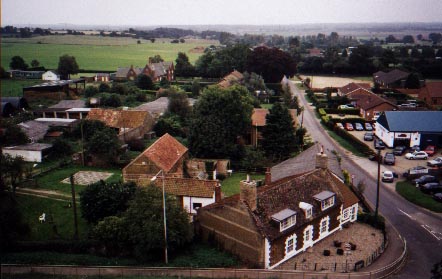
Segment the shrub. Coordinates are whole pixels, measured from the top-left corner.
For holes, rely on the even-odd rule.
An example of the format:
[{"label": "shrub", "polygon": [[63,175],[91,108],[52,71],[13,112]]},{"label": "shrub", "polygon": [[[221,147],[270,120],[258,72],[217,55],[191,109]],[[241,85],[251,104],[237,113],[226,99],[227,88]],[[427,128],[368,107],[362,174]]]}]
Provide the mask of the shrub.
[{"label": "shrub", "polygon": [[101,83],[100,84],[98,88],[98,90],[100,93],[105,92],[110,92],[110,88],[111,89],[109,85],[110,84],[104,83],[103,82]]},{"label": "shrub", "polygon": [[97,94],[100,91],[94,86],[87,86],[85,90],[84,91],[84,96],[87,98],[91,97]]}]

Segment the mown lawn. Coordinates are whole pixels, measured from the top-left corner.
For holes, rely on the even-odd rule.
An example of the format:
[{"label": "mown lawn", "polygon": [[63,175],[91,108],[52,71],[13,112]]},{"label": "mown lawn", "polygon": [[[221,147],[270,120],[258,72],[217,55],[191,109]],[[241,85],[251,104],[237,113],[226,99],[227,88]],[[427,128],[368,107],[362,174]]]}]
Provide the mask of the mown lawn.
[{"label": "mown lawn", "polygon": [[397,183],[396,184],[396,191],[403,197],[409,201],[415,204],[435,212],[442,213],[442,203],[436,201],[429,195],[423,193],[416,187],[407,181],[402,181]]},{"label": "mown lawn", "polygon": [[[47,198],[17,194],[18,207],[23,217],[23,219],[29,226],[31,234],[22,240],[32,240],[36,241],[56,239],[72,239],[74,235],[74,215],[72,207],[69,207],[69,201],[60,201]],[[77,207],[79,237],[85,239],[89,230],[89,226],[81,216],[79,205]],[[42,213],[46,213],[46,222],[40,223],[38,218]]]},{"label": "mown lawn", "polygon": [[[229,176],[221,182],[221,187],[222,191],[226,197],[234,195],[239,193],[240,185],[240,181],[242,180],[246,180],[247,174],[245,173],[234,173],[230,176]],[[251,179],[257,180],[261,180],[265,178],[265,175],[259,174],[251,174]]]},{"label": "mown lawn", "polygon": [[166,61],[175,61],[179,52],[183,52],[187,54],[191,63],[194,63],[202,53],[191,51],[198,46],[207,47],[213,44],[219,44],[214,41],[200,40],[193,40],[185,43],[173,44],[167,41],[157,41],[153,43],[143,40],[141,44],[137,44],[137,40],[132,38],[102,38],[91,36],[48,36],[46,37],[37,37],[29,39],[2,39],[1,46],[1,64],[5,69],[9,69],[9,64],[13,56],[18,55],[22,57],[29,64],[33,59],[37,59],[41,65],[49,69],[55,69],[58,65],[59,57],[65,54],[71,55],[75,57],[80,69],[100,71],[98,70],[116,71],[118,67],[142,66],[146,65],[148,58],[158,54]]}]

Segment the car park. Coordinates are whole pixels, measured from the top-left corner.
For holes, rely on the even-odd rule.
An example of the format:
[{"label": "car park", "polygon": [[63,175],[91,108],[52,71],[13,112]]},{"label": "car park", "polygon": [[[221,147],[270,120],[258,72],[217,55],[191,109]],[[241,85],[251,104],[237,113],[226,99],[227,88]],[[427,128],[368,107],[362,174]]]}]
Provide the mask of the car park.
[{"label": "car park", "polygon": [[354,129],[352,123],[347,122],[346,124],[345,122],[345,129],[349,131],[353,131]]},{"label": "car park", "polygon": [[412,180],[413,185],[414,184],[419,185],[431,182],[437,182],[436,177],[432,175],[423,175],[420,177]]},{"label": "car park", "polygon": [[442,193],[437,193],[433,195],[433,199],[439,202],[442,202]]},{"label": "car park", "polygon": [[392,165],[395,165],[395,155],[391,152],[386,152],[384,156],[384,160],[383,158],[384,164]]},{"label": "car park", "polygon": [[392,171],[384,171],[382,175],[382,181],[385,182],[393,182],[394,180],[394,175]]},{"label": "car park", "polygon": [[400,156],[405,152],[406,148],[405,146],[399,145],[400,146],[395,146],[393,150],[393,154],[396,155]]},{"label": "car park", "polygon": [[359,131],[363,131],[364,129],[361,123],[355,123],[355,130]]},{"label": "car park", "polygon": [[374,140],[374,136],[372,132],[366,132],[364,135],[364,141],[372,141]]},{"label": "car park", "polygon": [[442,192],[442,186],[440,183],[436,182],[428,182],[430,183],[421,184],[419,187],[422,192],[427,194],[431,194],[438,193]]},{"label": "car park", "polygon": [[405,156],[406,159],[413,160],[419,159],[426,160],[428,158],[428,154],[424,151],[416,151],[412,153],[407,153]]},{"label": "car park", "polygon": [[343,124],[338,122],[337,124],[336,122],[336,127],[341,128],[339,129],[344,129],[344,128]]},{"label": "car park", "polygon": [[427,160],[427,165],[431,167],[442,167],[442,157],[438,157],[432,160],[428,161]]},{"label": "car park", "polygon": [[435,146],[431,145],[428,145],[424,150],[429,156],[433,156],[435,153]]},{"label": "car park", "polygon": [[375,138],[377,139],[374,139],[374,148],[377,149],[385,149],[385,145],[383,141],[379,139]]},{"label": "car park", "polygon": [[406,177],[410,175],[428,174],[429,173],[429,169],[424,166],[418,166],[411,168],[407,170],[407,171],[403,173],[403,176]]},{"label": "car park", "polygon": [[369,123],[367,122],[364,124],[365,130],[370,131],[374,130],[373,129],[372,125]]}]

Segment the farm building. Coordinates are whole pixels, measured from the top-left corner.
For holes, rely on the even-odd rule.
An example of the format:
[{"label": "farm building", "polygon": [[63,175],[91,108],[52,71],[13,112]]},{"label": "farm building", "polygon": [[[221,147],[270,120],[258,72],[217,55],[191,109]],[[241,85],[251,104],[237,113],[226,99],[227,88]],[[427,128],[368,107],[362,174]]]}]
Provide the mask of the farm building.
[{"label": "farm building", "polygon": [[62,100],[69,96],[73,98],[77,97],[79,95],[80,91],[85,89],[85,79],[77,79],[75,80],[68,80],[50,81],[36,85],[28,87],[23,87],[23,96],[28,100],[34,100],[43,98],[55,100]]},{"label": "farm building", "polygon": [[139,67],[135,67],[132,65],[129,67],[119,67],[116,72],[111,74],[111,79],[117,81],[121,81],[134,80],[139,76],[137,75],[143,74],[150,77],[154,83],[165,79],[171,81],[175,79],[174,72],[174,66],[173,62],[166,62],[152,63],[150,59],[148,63],[143,68]]},{"label": "farm building", "polygon": [[10,70],[8,72],[11,78],[16,79],[42,79],[42,74],[43,76],[44,71],[33,71],[15,70]]},{"label": "farm building", "polygon": [[56,72],[52,71],[46,71],[42,76],[42,80],[49,81],[56,81],[60,80],[60,74],[59,76]]},{"label": "farm building", "polygon": [[48,152],[52,146],[51,144],[37,143],[29,143],[31,144],[20,145],[16,146],[4,147],[2,149],[3,154],[8,154],[13,157],[22,156],[25,161],[30,162],[42,162],[43,158]]}]

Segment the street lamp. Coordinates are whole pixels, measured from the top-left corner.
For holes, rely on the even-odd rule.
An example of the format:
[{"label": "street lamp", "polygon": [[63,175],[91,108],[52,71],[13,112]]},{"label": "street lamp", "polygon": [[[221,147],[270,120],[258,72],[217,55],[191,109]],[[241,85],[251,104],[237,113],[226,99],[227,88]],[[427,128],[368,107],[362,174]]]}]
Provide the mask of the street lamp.
[{"label": "street lamp", "polygon": [[380,172],[381,154],[381,150],[380,148],[376,148],[378,152],[377,153],[377,160],[378,164],[377,175],[377,184],[376,197],[375,214],[375,220],[377,223],[378,215],[379,200],[380,182]]},{"label": "street lamp", "polygon": [[163,216],[164,234],[164,249],[165,263],[168,264],[168,260],[167,243],[167,228],[166,213],[166,209],[165,190],[165,178],[164,171],[162,170],[160,170],[156,175],[151,178],[152,183],[154,181],[155,181],[158,177],[161,172],[162,182],[162,196],[163,202],[162,200],[163,212]]}]

